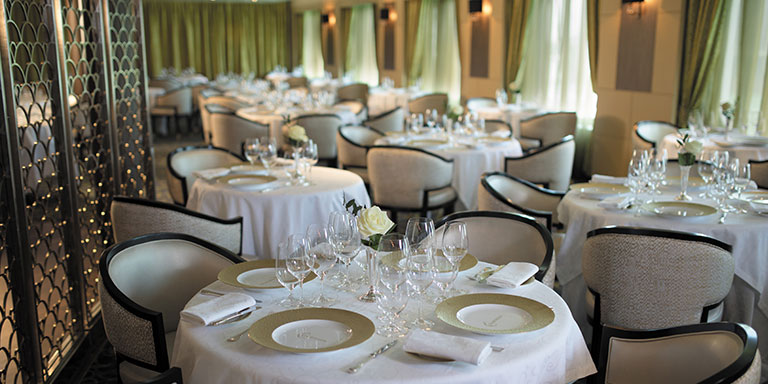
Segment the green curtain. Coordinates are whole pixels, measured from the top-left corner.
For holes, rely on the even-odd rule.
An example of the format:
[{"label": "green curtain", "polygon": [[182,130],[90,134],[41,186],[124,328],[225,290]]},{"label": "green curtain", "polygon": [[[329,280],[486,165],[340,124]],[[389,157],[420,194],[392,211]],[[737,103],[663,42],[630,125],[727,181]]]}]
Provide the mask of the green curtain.
[{"label": "green curtain", "polygon": [[591,77],[593,90],[596,90],[597,86],[597,66],[598,62],[599,36],[599,12],[600,4],[599,0],[587,0],[587,21],[588,37],[589,59]]},{"label": "green curtain", "polygon": [[413,56],[409,76],[410,84],[421,79],[421,88],[428,92],[440,92],[448,94],[449,105],[459,105],[461,94],[461,68],[458,37],[458,25],[456,17],[455,0],[421,0],[421,7],[419,11],[418,28],[415,37]]},{"label": "green curtain", "polygon": [[291,54],[292,62],[292,66],[297,66],[301,64],[302,58],[303,46],[302,48],[303,34],[303,13],[296,13],[294,17],[292,24],[292,34],[291,38],[292,44],[292,50]]},{"label": "green curtain", "polygon": [[148,67],[150,76],[158,75],[163,68],[173,67],[178,70],[190,67],[211,78],[222,72],[255,73],[259,76],[266,74],[276,66],[288,64],[288,24],[290,15],[288,5],[283,3],[277,4],[212,3],[170,2],[161,0],[143,0]]},{"label": "green curtain", "polygon": [[[508,25],[508,38],[505,73],[505,87],[508,86],[517,79],[518,72],[523,56],[524,36],[530,8],[530,0],[512,0],[508,5],[508,11],[507,15]],[[519,90],[519,86],[516,84],[509,87]]]},{"label": "green curtain", "polygon": [[408,85],[413,85],[410,80],[411,66],[413,60],[415,44],[414,36],[416,36],[419,23],[419,14],[421,6],[421,0],[408,0],[406,3],[406,16],[405,20],[406,26],[405,53],[405,71]]},{"label": "green curtain", "polygon": [[302,62],[305,76],[309,78],[320,78],[324,76],[324,63],[322,51],[321,36],[321,14],[319,10],[312,10],[304,12],[303,20]]},{"label": "green curtain", "polygon": [[709,77],[714,75],[713,67],[720,47],[717,36],[721,33],[725,11],[725,0],[690,0],[687,7],[684,31],[684,43],[681,85],[677,119],[677,126],[687,126],[688,114],[698,106],[702,98]]},{"label": "green curtain", "polygon": [[349,74],[355,82],[365,83],[370,86],[374,86],[378,85],[379,74],[376,53],[375,17],[373,4],[364,4],[353,7],[350,15],[348,37],[346,48],[346,57],[345,74]]},{"label": "green curtain", "polygon": [[[341,20],[340,24],[338,24],[341,31],[339,51],[340,57],[345,58],[347,57],[347,45],[349,38],[350,29],[351,13],[352,13],[350,8],[343,8],[341,11]],[[343,74],[346,70],[345,64],[346,60],[342,60],[342,61],[339,65],[339,74]]]}]

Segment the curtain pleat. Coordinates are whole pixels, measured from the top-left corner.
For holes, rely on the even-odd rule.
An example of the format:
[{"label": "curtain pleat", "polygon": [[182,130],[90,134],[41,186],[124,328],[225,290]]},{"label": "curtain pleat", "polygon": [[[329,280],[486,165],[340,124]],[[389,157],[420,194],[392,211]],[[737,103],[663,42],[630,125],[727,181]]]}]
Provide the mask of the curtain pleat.
[{"label": "curtain pleat", "polygon": [[587,20],[588,38],[589,60],[591,77],[593,90],[596,90],[597,78],[598,53],[599,43],[599,8],[600,0],[587,0]]},{"label": "curtain pleat", "polygon": [[304,12],[303,21],[302,63],[305,76],[309,78],[320,78],[324,76],[324,63],[322,51],[321,32],[321,15],[319,10],[312,10]]},{"label": "curtain pleat", "polygon": [[421,5],[421,0],[408,0],[406,3],[406,29],[405,50],[405,71],[408,85],[412,85],[410,74],[414,55],[415,41],[414,37],[417,33],[419,22],[419,16]]},{"label": "curtain pleat", "polygon": [[349,27],[347,32],[348,38],[346,46],[346,51],[345,74],[349,74],[355,82],[365,83],[370,86],[374,86],[378,85],[378,65],[376,54],[375,17],[373,4],[363,4],[352,8],[349,20]]},{"label": "curtain pleat", "polygon": [[[508,38],[506,62],[505,73],[505,85],[508,85],[516,80],[523,56],[524,39],[527,21],[530,10],[530,0],[512,0],[508,5]],[[515,85],[511,88],[519,89],[519,85]]]},{"label": "curtain pleat", "polygon": [[178,70],[191,67],[211,78],[222,72],[253,73],[261,77],[278,65],[286,66],[289,55],[287,29],[290,12],[287,4],[204,3],[170,2],[162,0],[144,0],[144,17],[146,29],[147,59],[150,77],[159,74],[163,68],[173,67]]}]

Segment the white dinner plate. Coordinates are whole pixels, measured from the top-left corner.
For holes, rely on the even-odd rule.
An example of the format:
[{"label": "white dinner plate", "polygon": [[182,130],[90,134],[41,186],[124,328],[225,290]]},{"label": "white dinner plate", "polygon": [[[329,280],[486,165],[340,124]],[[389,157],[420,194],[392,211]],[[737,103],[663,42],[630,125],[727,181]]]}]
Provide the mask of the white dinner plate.
[{"label": "white dinner plate", "polygon": [[321,319],[309,319],[291,322],[283,325],[275,329],[272,334],[272,338],[279,344],[290,348],[301,349],[309,349],[313,350],[334,347],[341,344],[351,338],[352,330],[348,325],[336,321]]},{"label": "white dinner plate", "polygon": [[218,178],[218,181],[237,189],[253,191],[263,190],[274,187],[278,181],[277,177],[266,175],[232,174]]},{"label": "white dinner plate", "polygon": [[695,203],[676,201],[671,201],[667,202],[657,202],[647,203],[642,206],[643,210],[659,217],[676,220],[695,221],[706,221],[718,212],[716,208],[707,205]]},{"label": "white dinner plate", "polygon": [[601,200],[613,196],[629,192],[629,188],[623,185],[604,183],[578,183],[570,186],[570,189],[579,193],[581,197],[593,200]]},{"label": "white dinner plate", "polygon": [[435,311],[438,318],[449,325],[476,333],[492,335],[499,334],[513,334],[534,331],[545,327],[554,321],[555,314],[549,306],[531,299],[523,297],[503,294],[481,293],[455,296],[445,300],[438,304]]},{"label": "white dinner plate", "polygon": [[456,315],[459,321],[471,327],[480,328],[496,331],[517,328],[525,325],[533,319],[532,315],[522,309],[513,306],[498,304],[478,304],[465,307],[458,311]]},{"label": "white dinner plate", "polygon": [[237,275],[236,280],[243,285],[261,287],[278,287],[281,285],[276,278],[276,268],[262,268],[260,269],[254,269],[245,271]]},{"label": "white dinner plate", "polygon": [[255,175],[268,176],[269,172],[261,166],[246,164],[241,165],[237,165],[230,167],[230,174],[240,174]]}]

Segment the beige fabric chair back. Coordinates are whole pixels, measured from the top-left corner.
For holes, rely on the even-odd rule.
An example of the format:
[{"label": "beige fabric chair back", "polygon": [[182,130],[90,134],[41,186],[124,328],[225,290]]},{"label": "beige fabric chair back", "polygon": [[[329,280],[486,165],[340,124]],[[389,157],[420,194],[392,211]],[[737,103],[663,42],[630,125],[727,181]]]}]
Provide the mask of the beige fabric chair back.
[{"label": "beige fabric chair back", "polygon": [[757,348],[757,335],[753,329],[746,325],[733,323],[693,324],[692,325],[649,331],[635,331],[605,327],[600,349],[601,353],[598,364],[599,372],[595,381],[610,383],[697,383],[701,382],[760,383],[760,354]]},{"label": "beige fabric chair back", "polygon": [[626,176],[627,172],[627,167],[632,153],[631,130],[624,124],[622,120],[612,116],[598,116],[595,120],[594,128],[592,133],[590,150],[591,154],[591,167],[589,174],[600,174],[614,176]]},{"label": "beige fabric chair back", "polygon": [[366,157],[369,146],[372,147],[375,141],[384,135],[368,127],[352,126],[344,126],[338,128],[336,139],[338,150],[338,161],[340,166],[345,169],[349,167],[356,167],[367,168]]},{"label": "beige fabric chair back", "polygon": [[358,100],[367,105],[369,90],[369,85],[362,83],[356,83],[340,87],[337,91],[337,98],[340,100]]},{"label": "beige fabric chair back", "polygon": [[466,106],[469,111],[474,111],[478,109],[485,108],[490,108],[497,107],[498,105],[497,101],[493,99],[484,97],[478,97],[474,98],[467,99]]},{"label": "beige fabric chair back", "polygon": [[185,87],[170,90],[164,94],[157,97],[156,105],[160,107],[174,107],[177,115],[184,116],[191,115],[193,110],[192,93],[191,88]]},{"label": "beige fabric chair back", "polygon": [[448,97],[447,94],[441,93],[434,93],[425,95],[409,100],[408,104],[410,113],[423,114],[429,109],[432,110],[437,109],[439,115],[444,114],[447,108]]},{"label": "beige fabric chair back", "polygon": [[638,121],[633,127],[634,134],[632,135],[633,147],[635,149],[651,149],[661,142],[666,135],[677,133],[677,127],[670,123],[658,121]]},{"label": "beige fabric chair back", "polygon": [[236,254],[241,254],[243,221],[242,217],[231,219],[220,219],[216,217],[206,215],[174,205],[151,200],[133,198],[122,196],[115,196],[110,207],[113,235],[116,244],[141,235],[164,232],[173,232],[187,234],[208,241]]},{"label": "beige fabric chair back", "polygon": [[582,253],[582,270],[587,286],[599,296],[600,323],[632,329],[652,329],[699,323],[705,307],[716,305],[724,299],[731,287],[734,271],[734,263],[730,246],[712,238],[701,235],[672,231],[622,227],[606,227],[589,232]]},{"label": "beige fabric chair back", "polygon": [[575,135],[577,119],[576,113],[572,112],[558,112],[556,113],[548,113],[535,116],[520,122],[520,135],[527,138],[539,139],[543,147],[557,142],[569,135]]},{"label": "beige fabric chair back", "polygon": [[565,193],[557,192],[539,187],[534,184],[516,177],[499,172],[483,174],[478,190],[478,206],[480,210],[504,211],[523,214],[533,217],[541,224],[551,231],[553,222],[557,222],[557,207]]},{"label": "beige fabric chair back", "polygon": [[485,131],[489,133],[500,131],[504,132],[509,137],[513,136],[513,129],[510,124],[502,120],[485,120]]},{"label": "beige fabric chair back", "polygon": [[219,270],[244,260],[224,249],[188,235],[164,233],[141,236],[115,245],[105,250],[100,261],[100,299],[102,306],[102,316],[107,337],[118,354],[154,366],[160,370],[168,368],[167,346],[164,337],[155,337],[156,332],[161,334],[175,331],[179,321],[179,314],[189,300],[201,289],[216,280]]},{"label": "beige fabric chair back", "polygon": [[550,145],[530,152],[520,157],[511,158],[509,157],[505,158],[505,173],[536,184],[541,184],[545,188],[557,191],[566,191],[570,182],[575,150],[575,144],[572,136],[567,136],[559,142]]},{"label": "beige fabric chair back", "polygon": [[215,95],[207,98],[206,100],[206,104],[216,104],[227,108],[233,111],[249,106],[248,104],[229,96],[219,95]]},{"label": "beige fabric chair back", "polygon": [[450,186],[452,180],[453,166],[453,161],[419,149],[393,146],[377,146],[369,149],[367,157],[368,172],[373,193],[373,200],[375,205],[417,209],[422,208],[426,191],[439,189]]},{"label": "beige fabric chair back", "polygon": [[216,112],[210,114],[209,119],[211,126],[211,142],[214,146],[227,149],[231,152],[241,154],[243,153],[243,144],[247,138],[253,138],[268,137],[270,134],[268,125],[264,125],[244,118],[231,113],[222,113]]},{"label": "beige fabric chair back", "polygon": [[554,251],[553,242],[550,233],[547,229],[532,218],[514,213],[491,211],[466,211],[454,213],[445,217],[436,225],[435,236],[436,241],[442,241],[444,226],[449,221],[461,221],[466,224],[469,241],[468,252],[481,261],[501,265],[514,261],[527,262],[533,263],[541,268],[536,277],[539,281],[547,274]]},{"label": "beige fabric chair back", "polygon": [[397,107],[392,110],[371,118],[370,118],[362,124],[383,133],[390,132],[402,132],[404,129],[404,112],[401,107]]},{"label": "beige fabric chair back", "polygon": [[763,161],[750,161],[751,169],[751,178],[757,183],[758,187],[764,189],[768,189],[768,159]]},{"label": "beige fabric chair back", "polygon": [[366,120],[368,116],[367,108],[365,104],[360,101],[356,100],[342,100],[334,105],[347,108],[353,113],[355,114],[357,123],[360,123]]},{"label": "beige fabric chair back", "polygon": [[200,84],[191,87],[191,91],[192,97],[193,108],[195,111],[199,110],[201,104],[199,103],[201,96],[203,90],[208,89],[208,85],[206,84]]},{"label": "beige fabric chair back", "polygon": [[286,125],[284,129],[288,129],[289,125],[297,124],[305,128],[307,136],[317,144],[319,160],[331,160],[337,158],[336,136],[338,128],[343,125],[339,116],[330,114],[317,114],[315,115],[307,115],[301,116],[293,120],[290,124]]},{"label": "beige fabric chair back", "polygon": [[182,87],[184,85],[180,81],[170,78],[164,79],[151,79],[149,82],[149,86],[152,87],[163,88],[166,90],[170,90]]},{"label": "beige fabric chair back", "polygon": [[[202,130],[203,132],[203,138],[205,143],[208,144],[210,143],[210,123],[209,118],[210,112],[206,107],[210,105],[214,107],[214,105],[223,110],[225,107],[216,105],[218,104],[209,103],[209,98],[219,95],[219,92],[211,89],[203,89],[198,96],[198,105],[200,110]],[[229,107],[225,109],[230,110]]]},{"label": "beige fabric chair back", "polygon": [[302,76],[303,77],[291,77],[286,80],[286,81],[289,86],[289,88],[307,88],[308,86],[308,82],[307,78]]},{"label": "beige fabric chair back", "polygon": [[186,205],[188,194],[196,178],[193,174],[195,171],[219,167],[228,167],[243,162],[244,159],[224,149],[211,146],[191,146],[176,149],[168,155],[167,162],[167,180],[170,194],[176,204]]}]

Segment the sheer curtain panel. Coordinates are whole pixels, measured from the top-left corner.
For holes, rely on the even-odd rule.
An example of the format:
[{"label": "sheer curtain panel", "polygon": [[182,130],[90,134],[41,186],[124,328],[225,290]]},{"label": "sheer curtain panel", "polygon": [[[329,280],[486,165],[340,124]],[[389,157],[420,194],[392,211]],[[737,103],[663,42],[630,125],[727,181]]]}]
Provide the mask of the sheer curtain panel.
[{"label": "sheer curtain panel", "polygon": [[348,41],[346,47],[346,74],[350,75],[355,82],[365,83],[370,86],[374,86],[378,85],[379,74],[376,53],[375,18],[373,4],[363,4],[352,8],[349,22]]},{"label": "sheer curtain panel", "polygon": [[321,35],[321,18],[320,11],[316,10],[303,12],[303,31],[302,54],[302,64],[305,76],[310,79],[315,78],[319,78],[324,76],[324,62],[322,54]]}]

